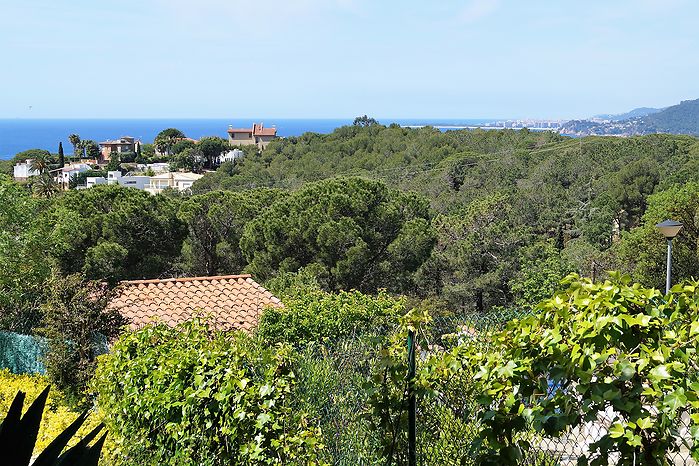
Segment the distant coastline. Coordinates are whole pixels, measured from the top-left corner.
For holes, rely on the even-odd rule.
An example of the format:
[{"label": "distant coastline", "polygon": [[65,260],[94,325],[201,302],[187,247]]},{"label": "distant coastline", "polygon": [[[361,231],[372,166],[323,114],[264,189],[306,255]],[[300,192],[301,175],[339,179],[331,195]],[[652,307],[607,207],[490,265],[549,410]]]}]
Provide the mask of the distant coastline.
[{"label": "distant coastline", "polygon": [[[278,135],[283,137],[298,136],[307,132],[326,134],[341,126],[351,124],[353,119],[279,119],[271,118],[239,119],[230,119],[0,119],[0,159],[9,159],[19,152],[30,149],[37,148],[56,152],[60,141],[68,153],[72,149],[67,136],[72,133],[78,134],[84,139],[90,139],[98,141],[126,136],[132,136],[145,142],[151,142],[160,130],[173,126],[183,131],[187,136],[197,139],[203,136],[225,136],[228,125],[243,126],[251,126],[253,122],[264,122],[266,127],[276,126]],[[380,123],[388,125],[394,123],[404,126],[433,126],[443,129],[456,129],[460,127],[484,125],[499,120],[495,119],[380,119]]]}]

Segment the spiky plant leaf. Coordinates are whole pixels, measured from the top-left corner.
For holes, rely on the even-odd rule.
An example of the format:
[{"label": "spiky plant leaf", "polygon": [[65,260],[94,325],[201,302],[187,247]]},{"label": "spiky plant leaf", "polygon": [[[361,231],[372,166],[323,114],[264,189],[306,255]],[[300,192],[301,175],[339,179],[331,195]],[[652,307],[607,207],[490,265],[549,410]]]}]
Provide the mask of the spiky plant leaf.
[{"label": "spiky plant leaf", "polygon": [[98,466],[100,456],[102,448],[104,444],[107,434],[105,433],[92,445],[81,459],[75,466]]},{"label": "spiky plant leaf", "polygon": [[14,443],[5,446],[4,454],[6,454],[3,465],[8,466],[27,466],[30,462],[41,424],[43,412],[48,395],[50,387],[48,385],[32,403],[22,417],[20,421],[13,426],[12,433],[8,433],[8,439]]},{"label": "spiky plant leaf", "polygon": [[13,436],[16,437],[19,427],[19,423],[21,419],[21,413],[26,393],[18,391],[12,403],[2,424],[0,424],[0,448],[5,449],[4,447],[13,445],[14,440]]},{"label": "spiky plant leaf", "polygon": [[54,466],[79,466],[81,459],[88,453],[90,448],[88,446],[91,441],[96,437],[99,432],[103,429],[104,425],[102,423],[96,427],[75,445],[69,449],[60,456]]},{"label": "spiky plant leaf", "polygon": [[70,440],[77,432],[87,418],[89,413],[85,411],[78,416],[75,420],[48,445],[36,459],[32,466],[53,466],[63,450]]}]

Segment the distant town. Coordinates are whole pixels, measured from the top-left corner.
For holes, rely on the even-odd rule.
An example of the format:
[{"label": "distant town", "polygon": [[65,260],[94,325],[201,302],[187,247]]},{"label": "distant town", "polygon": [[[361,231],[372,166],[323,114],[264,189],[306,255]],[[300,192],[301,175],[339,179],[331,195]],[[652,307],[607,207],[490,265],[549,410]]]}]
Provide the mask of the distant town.
[{"label": "distant town", "polygon": [[131,136],[122,136],[117,139],[98,142],[80,139],[78,135],[72,134],[69,138],[74,147],[73,156],[64,157],[62,144],[59,146],[58,163],[54,164],[44,158],[42,151],[36,151],[36,156],[17,160],[13,168],[14,181],[28,182],[35,177],[46,176],[59,190],[85,189],[100,185],[120,185],[146,191],[152,194],[158,194],[168,189],[180,192],[188,191],[195,181],[203,177],[203,172],[217,169],[222,163],[231,162],[243,157],[245,153],[241,148],[247,146],[255,146],[259,150],[264,149],[269,142],[277,137],[276,128],[267,128],[261,123],[255,123],[249,128],[236,128],[231,125],[227,130],[227,140],[211,136],[198,141],[187,137],[175,128],[164,129],[151,145]]}]

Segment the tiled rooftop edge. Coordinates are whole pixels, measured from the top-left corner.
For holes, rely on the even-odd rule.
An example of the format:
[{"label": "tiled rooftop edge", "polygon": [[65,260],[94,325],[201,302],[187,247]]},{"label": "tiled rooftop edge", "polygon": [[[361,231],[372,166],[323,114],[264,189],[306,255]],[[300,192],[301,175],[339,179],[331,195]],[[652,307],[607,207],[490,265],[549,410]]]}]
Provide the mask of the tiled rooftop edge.
[{"label": "tiled rooftop edge", "polygon": [[251,278],[251,274],[240,274],[236,275],[214,276],[187,277],[160,279],[134,280],[119,282],[122,284],[128,285],[139,284],[152,284],[174,282],[203,281],[229,280],[238,279],[244,279]]}]

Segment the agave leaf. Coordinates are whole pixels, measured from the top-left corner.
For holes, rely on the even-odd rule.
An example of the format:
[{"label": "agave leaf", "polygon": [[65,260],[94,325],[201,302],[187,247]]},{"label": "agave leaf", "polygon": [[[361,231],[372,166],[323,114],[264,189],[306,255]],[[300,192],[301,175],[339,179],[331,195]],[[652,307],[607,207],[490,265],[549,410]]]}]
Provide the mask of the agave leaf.
[{"label": "agave leaf", "polygon": [[73,422],[48,445],[36,459],[32,466],[52,466],[58,458],[65,447],[73,436],[75,435],[86,419],[88,415],[88,411],[85,411],[78,416]]},{"label": "agave leaf", "polygon": [[104,444],[107,434],[105,433],[92,445],[75,466],[98,466],[99,461],[102,448]]},{"label": "agave leaf", "polygon": [[26,393],[18,391],[10,407],[4,420],[0,426],[0,450],[5,451],[14,446],[21,418],[21,414]]},{"label": "agave leaf", "polygon": [[10,456],[4,464],[8,466],[27,466],[30,462],[41,424],[43,412],[50,388],[48,385],[35,400],[31,404],[20,421],[16,430],[15,444],[7,451]]},{"label": "agave leaf", "polygon": [[79,464],[80,458],[86,455],[89,450],[88,445],[97,435],[101,431],[105,424],[101,424],[96,427],[75,445],[63,453],[55,464],[58,466],[73,466]]}]

